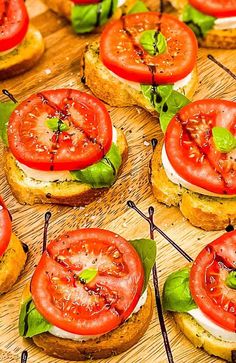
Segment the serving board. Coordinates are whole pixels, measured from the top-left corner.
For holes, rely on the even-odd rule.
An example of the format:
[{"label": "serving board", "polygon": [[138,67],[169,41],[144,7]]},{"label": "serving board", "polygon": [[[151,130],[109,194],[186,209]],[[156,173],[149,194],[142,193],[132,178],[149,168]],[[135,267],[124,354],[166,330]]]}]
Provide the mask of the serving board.
[{"label": "serving board", "polygon": [[[155,137],[161,141],[162,135],[157,119],[138,107],[126,108],[112,108],[107,106],[114,125],[124,129],[129,145],[129,157],[122,174],[117,182],[103,197],[84,208],[74,208],[62,206],[38,205],[32,207],[20,205],[12,195],[3,172],[3,167],[0,160],[0,190],[13,217],[13,229],[20,239],[29,246],[30,252],[26,268],[11,291],[0,298],[0,363],[20,362],[20,356],[23,349],[27,349],[29,354],[28,363],[58,363],[64,361],[44,355],[31,341],[20,338],[17,329],[19,305],[23,287],[30,278],[41,255],[44,213],[50,209],[52,216],[49,231],[49,240],[65,231],[83,227],[99,227],[112,230],[128,239],[149,237],[149,225],[125,205],[130,198],[145,212],[151,204],[155,209],[155,223],[194,258],[202,247],[221,234],[223,232],[205,232],[190,225],[183,217],[177,208],[168,208],[156,202],[152,195],[148,177],[149,161],[152,155],[151,139]],[[35,92],[47,89],[70,87],[87,91],[80,81],[80,61],[83,50],[86,44],[96,39],[97,35],[76,36],[67,22],[53,13],[39,0],[26,0],[33,24],[37,26],[45,39],[46,51],[42,59],[34,69],[22,75],[0,83],[0,89],[6,88],[20,101]],[[235,87],[236,83],[231,77],[206,58],[209,52],[236,73],[236,50],[212,50],[200,49],[198,61],[200,85],[194,99],[209,98],[221,98],[236,101]],[[156,310],[154,310],[152,322],[147,332],[137,345],[128,351],[116,357],[97,361],[111,363],[150,363],[167,361]],[[165,315],[165,319],[175,363],[221,362],[221,360],[209,356],[201,350],[196,350],[177,328],[170,316]],[[155,237],[158,248],[157,264],[160,286],[162,290],[163,283],[168,274],[186,264],[184,258],[156,233]],[[152,10],[158,10],[158,2],[150,0]],[[0,156],[2,152],[2,145],[0,145]]]}]

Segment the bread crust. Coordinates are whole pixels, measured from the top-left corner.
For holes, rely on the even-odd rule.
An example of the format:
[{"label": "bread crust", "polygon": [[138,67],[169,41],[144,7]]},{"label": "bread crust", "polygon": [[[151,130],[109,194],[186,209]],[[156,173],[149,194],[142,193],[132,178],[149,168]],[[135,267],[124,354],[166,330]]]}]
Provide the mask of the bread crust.
[{"label": "bread crust", "polygon": [[[208,48],[232,49],[236,49],[236,29],[222,30],[217,30],[213,29],[208,32],[207,33],[203,39],[202,38],[198,38],[198,39],[200,46]],[[181,17],[181,13],[185,5],[188,4],[188,0],[169,0],[173,7],[179,11],[179,17]]]},{"label": "bread crust", "polygon": [[208,354],[216,356],[230,362],[233,362],[232,356],[236,354],[236,343],[223,341],[216,338],[202,328],[196,321],[193,317],[186,313],[172,313],[175,321],[177,325],[182,332],[192,343],[196,348],[201,348],[205,350]]},{"label": "bread crust", "polygon": [[[39,203],[46,204],[46,203],[53,204],[61,204],[73,206],[83,206],[89,204],[110,188],[93,188],[89,185],[73,181],[63,182],[38,182],[31,179],[30,185],[24,173],[16,164],[16,160],[7,147],[4,151],[4,168],[7,180],[16,199],[22,204],[27,204],[31,205]],[[128,145],[124,134],[121,130],[117,130],[117,145],[122,158],[122,165],[124,164],[127,159],[128,153]],[[118,175],[119,175],[122,169],[121,165]]]},{"label": "bread crust", "polygon": [[22,270],[25,264],[27,258],[27,254],[24,250],[23,246],[19,240],[14,233],[12,233],[10,242],[7,249],[3,255],[0,259],[0,294],[5,293],[10,290],[13,285],[16,281]]},{"label": "bread crust", "polygon": [[17,75],[23,73],[33,67],[38,61],[41,57],[44,51],[44,42],[41,34],[34,26],[30,24],[26,35],[22,43],[10,52],[4,55],[0,56],[0,81]]},{"label": "bread crust", "polygon": [[149,285],[146,303],[141,308],[138,313],[133,314],[131,318],[116,329],[109,333],[95,340],[90,340],[83,342],[79,342],[71,340],[58,338],[48,333],[41,334],[33,337],[33,340],[36,345],[44,350],[46,354],[63,359],[79,361],[81,360],[107,358],[119,354],[127,350],[137,343],[147,330],[153,314],[153,293]]},{"label": "bread crust", "polygon": [[[82,62],[83,77],[87,86],[91,89],[95,96],[101,99],[112,106],[120,107],[129,106],[139,106],[152,113],[156,113],[156,112],[150,101],[146,99],[139,88],[139,84],[137,84],[137,88],[133,88],[129,83],[117,76],[106,68],[100,60],[99,51],[99,46],[98,42],[94,42],[86,48]],[[192,79],[180,92],[186,95],[187,98],[191,99],[196,91],[198,84],[198,79],[197,68],[195,67],[193,71]]]},{"label": "bread crust", "polygon": [[154,196],[158,201],[167,205],[168,206],[179,206],[181,212],[194,226],[199,227],[205,230],[221,230],[226,228],[230,223],[234,225],[236,222],[236,198],[223,198],[203,196],[203,195],[189,191],[182,187],[171,182],[166,175],[162,162],[161,155],[163,142],[159,143],[154,151],[150,165],[150,179]]}]

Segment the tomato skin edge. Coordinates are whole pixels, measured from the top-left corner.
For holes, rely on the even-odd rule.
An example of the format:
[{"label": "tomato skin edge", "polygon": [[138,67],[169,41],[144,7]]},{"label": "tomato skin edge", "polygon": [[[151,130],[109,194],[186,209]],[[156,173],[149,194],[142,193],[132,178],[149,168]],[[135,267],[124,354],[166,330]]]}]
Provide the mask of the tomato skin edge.
[{"label": "tomato skin edge", "polygon": [[226,311],[220,306],[215,303],[208,295],[205,287],[206,279],[205,270],[212,264],[213,258],[213,253],[216,253],[217,250],[221,250],[222,245],[225,250],[229,247],[225,243],[230,243],[231,238],[234,246],[236,242],[236,231],[232,231],[224,234],[205,247],[199,254],[193,264],[190,271],[190,278],[189,282],[191,294],[195,302],[202,312],[211,320],[216,324],[221,327],[232,332],[236,332],[236,318],[233,314]]},{"label": "tomato skin edge", "polygon": [[0,195],[0,208],[1,206],[0,213],[0,259],[5,252],[9,244],[11,236],[12,230],[12,224],[10,215],[8,210],[3,200]]},{"label": "tomato skin edge", "polygon": [[[58,268],[58,264],[49,256],[55,255],[58,244],[60,250],[60,245],[64,240],[64,236],[68,240],[76,238],[75,233],[78,231],[73,231],[65,234],[48,244],[49,247],[43,254],[31,280],[31,291],[32,297],[37,309],[46,320],[53,325],[72,333],[82,335],[92,335],[105,334],[119,326],[123,321],[127,319],[134,309],[141,295],[144,279],[144,271],[139,255],[137,260],[142,269],[139,272],[139,283],[136,287],[137,291],[125,315],[119,316],[110,316],[111,321],[113,321],[112,325],[108,327],[106,320],[105,321],[106,325],[104,327],[97,324],[95,318],[89,327],[87,327],[81,323],[78,328],[77,323],[72,320],[68,323],[66,322],[64,318],[60,320],[60,313],[54,309],[51,303],[49,295],[45,298],[43,298],[42,292],[46,290],[45,281],[46,275],[41,273],[42,268],[46,271],[54,271],[49,269],[50,263],[54,263],[54,268]],[[104,233],[108,235],[116,235],[112,232],[93,228],[87,233],[88,229],[84,229],[80,230],[84,236],[88,233],[100,233],[100,234]],[[131,249],[136,255],[137,253],[133,246],[129,245],[130,251]],[[118,240],[123,238],[117,235]],[[112,314],[108,309],[107,314]]]}]

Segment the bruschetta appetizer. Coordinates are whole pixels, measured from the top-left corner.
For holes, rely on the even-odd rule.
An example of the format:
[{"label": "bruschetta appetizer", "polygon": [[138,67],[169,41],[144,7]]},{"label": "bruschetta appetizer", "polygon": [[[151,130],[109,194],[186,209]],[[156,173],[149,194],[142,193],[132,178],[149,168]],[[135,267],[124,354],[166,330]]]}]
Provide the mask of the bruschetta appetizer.
[{"label": "bruschetta appetizer", "polygon": [[151,182],[154,195],[158,201],[170,206],[178,206],[184,216],[195,226],[208,230],[222,230],[231,223],[236,224],[236,106],[235,102],[215,99],[206,99],[190,103],[178,112],[168,125],[164,141],[155,147],[151,163]]},{"label": "bruschetta appetizer", "polygon": [[17,75],[24,72],[33,67],[43,54],[44,50],[44,43],[41,34],[33,25],[29,24],[29,19],[24,0],[10,0],[6,1],[2,0],[0,2],[0,79],[1,80]]},{"label": "bruschetta appetizer", "polygon": [[183,21],[193,30],[198,38],[200,46],[211,48],[236,49],[236,0],[169,0],[174,7],[179,10],[179,18]]},{"label": "bruschetta appetizer", "polygon": [[0,196],[0,295],[9,291],[19,276],[25,264],[27,257],[28,249],[27,245],[21,243],[14,233],[12,231],[12,227],[11,216],[2,198]]},{"label": "bruschetta appetizer", "polygon": [[225,234],[206,246],[199,254],[193,263],[169,275],[164,285],[163,294],[163,303],[164,309],[172,314],[175,321],[180,329],[188,339],[192,342],[195,347],[204,349],[208,354],[216,356],[230,362],[235,362],[236,340],[235,326],[236,322],[235,306],[236,300],[236,283],[235,260],[236,238],[236,230]]},{"label": "bruschetta appetizer", "polygon": [[67,232],[48,244],[37,266],[30,283],[25,288],[22,299],[19,326],[20,335],[26,338],[32,338],[34,343],[45,351],[47,355],[69,360],[81,360],[107,358],[125,351],[138,342],[148,328],[153,312],[153,300],[152,291],[148,283],[150,273],[156,257],[156,246],[154,240],[135,240],[129,242],[117,234],[106,230],[92,228]]},{"label": "bruschetta appetizer", "polygon": [[235,102],[213,99],[206,99],[191,103],[183,108],[170,122],[165,135],[164,142],[159,144],[154,151],[151,163],[151,181],[153,193],[157,200],[169,206],[178,206],[185,217],[195,226],[208,230],[222,230],[231,223],[236,224],[236,165],[235,161],[236,149],[236,106]]},{"label": "bruschetta appetizer", "polygon": [[101,36],[100,42],[91,43],[85,50],[82,67],[82,79],[97,97],[113,106],[139,106],[153,113],[159,113],[161,127],[164,132],[169,121],[177,111],[189,102],[196,90],[198,83],[196,66],[197,52],[197,40],[192,30],[173,16],[157,12],[146,12],[135,14],[130,14],[112,22],[106,26]]},{"label": "bruschetta appetizer", "polygon": [[[2,137],[5,141],[4,162],[4,167],[7,179],[13,193],[19,202],[23,204],[50,203],[65,204],[75,206],[85,205],[91,202],[114,183],[127,156],[128,150],[126,139],[122,131],[113,128],[109,114],[102,102],[86,93],[71,89],[57,89],[59,90],[44,91],[33,95],[18,105],[10,101],[0,106],[7,115],[5,122],[2,122]],[[8,107],[12,107],[11,112]]]}]

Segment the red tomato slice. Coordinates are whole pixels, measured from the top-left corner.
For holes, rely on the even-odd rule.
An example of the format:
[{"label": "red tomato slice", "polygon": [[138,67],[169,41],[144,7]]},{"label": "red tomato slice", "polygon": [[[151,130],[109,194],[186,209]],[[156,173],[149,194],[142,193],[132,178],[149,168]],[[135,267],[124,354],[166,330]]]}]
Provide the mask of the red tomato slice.
[{"label": "red tomato slice", "polygon": [[[185,24],[174,17],[166,14],[162,15],[157,12],[144,12],[146,13],[131,14],[123,17],[108,24],[101,36],[100,51],[101,59],[105,66],[119,76],[128,80],[146,84],[160,84],[173,83],[187,76],[193,69],[196,63],[197,55],[197,42],[194,34]],[[154,56],[149,55],[142,47],[139,41],[140,34],[146,30],[156,30],[161,32],[165,37],[167,41],[167,51],[162,54]]]},{"label": "red tomato slice", "polygon": [[92,4],[101,2],[101,0],[72,0],[73,3],[80,5],[88,4]]},{"label": "red tomato slice", "polygon": [[225,281],[230,270],[235,270],[236,233],[236,231],[225,233],[225,234],[208,245],[203,249],[196,259],[192,267],[190,274],[190,289],[193,299],[201,310],[212,320],[218,325],[230,331],[236,331],[236,290],[230,288],[226,285]]},{"label": "red tomato slice", "polygon": [[236,150],[226,153],[222,153],[217,150],[214,143],[212,135],[212,127],[219,126],[229,129],[236,138],[236,102],[212,99],[206,99],[191,103],[183,108],[172,120],[169,125],[165,137],[165,145],[168,158],[171,164],[177,173],[188,182],[214,193],[231,195],[236,194]]},{"label": "red tomato slice", "polygon": [[[32,297],[37,309],[51,324],[69,332],[82,335],[94,335],[106,333],[114,329],[129,317],[136,305],[141,295],[144,279],[144,273],[142,263],[135,249],[123,238],[112,232],[99,229],[82,229],[67,233],[50,243],[43,255],[34,273],[31,284]],[[82,270],[95,267],[98,271],[95,278],[89,283],[81,282],[78,276]]]},{"label": "red tomato slice", "polygon": [[7,248],[10,241],[12,229],[11,217],[2,198],[0,196],[0,257],[3,255]]},{"label": "red tomato slice", "polygon": [[29,19],[25,4],[23,0],[0,0],[0,52],[8,50],[18,45],[22,41],[26,34],[28,27]]},{"label": "red tomato slice", "polygon": [[[32,168],[40,170],[76,170],[85,168],[99,161],[107,153],[110,148],[112,140],[112,125],[110,117],[103,103],[91,95],[72,89],[60,89],[56,90],[46,91],[33,95],[20,104],[11,115],[8,128],[8,136],[10,149],[17,160],[22,163]],[[46,125],[46,119],[57,117],[70,128],[66,131],[52,130]]]},{"label": "red tomato slice", "polygon": [[198,10],[208,15],[211,15],[218,18],[231,17],[236,16],[236,0],[189,0],[189,3]]}]

